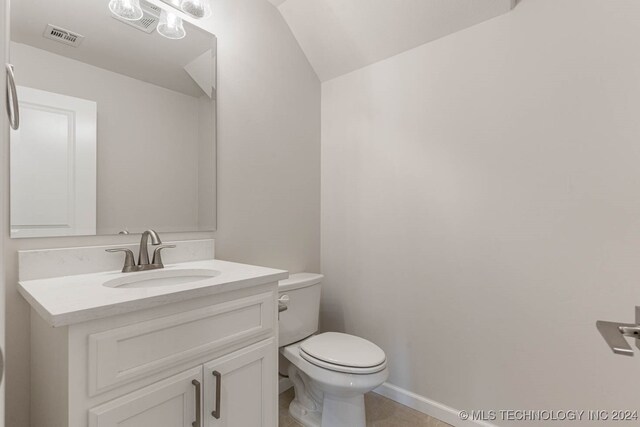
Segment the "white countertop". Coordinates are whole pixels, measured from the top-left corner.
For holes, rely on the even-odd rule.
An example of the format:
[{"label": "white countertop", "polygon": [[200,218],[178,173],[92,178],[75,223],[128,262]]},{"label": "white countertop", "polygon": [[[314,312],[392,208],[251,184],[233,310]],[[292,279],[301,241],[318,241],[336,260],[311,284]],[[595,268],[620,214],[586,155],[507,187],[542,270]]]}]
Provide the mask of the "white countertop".
[{"label": "white countertop", "polygon": [[286,279],[289,275],[287,271],[216,260],[206,260],[167,265],[164,270],[195,269],[207,269],[219,271],[219,275],[194,282],[176,285],[145,288],[114,288],[103,286],[106,281],[143,273],[123,273],[116,271],[58,277],[34,280],[20,281],[18,288],[20,293],[39,314],[52,326],[57,327],[130,312],[204,296],[241,289]]}]

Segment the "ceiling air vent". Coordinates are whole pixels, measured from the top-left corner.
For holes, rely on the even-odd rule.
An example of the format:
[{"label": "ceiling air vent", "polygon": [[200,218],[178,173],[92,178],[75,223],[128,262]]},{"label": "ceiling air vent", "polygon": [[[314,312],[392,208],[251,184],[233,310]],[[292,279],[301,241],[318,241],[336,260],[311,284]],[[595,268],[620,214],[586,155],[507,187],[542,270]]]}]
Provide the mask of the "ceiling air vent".
[{"label": "ceiling air vent", "polygon": [[43,35],[46,38],[68,45],[75,47],[78,47],[84,38],[84,36],[62,28],[49,24],[46,29]]},{"label": "ceiling air vent", "polygon": [[159,21],[159,17],[161,12],[160,8],[147,2],[143,0],[141,3],[141,7],[143,11],[143,16],[141,19],[134,21],[123,19],[118,16],[112,14],[113,18],[118,20],[137,29],[147,33],[152,33],[156,28]]}]

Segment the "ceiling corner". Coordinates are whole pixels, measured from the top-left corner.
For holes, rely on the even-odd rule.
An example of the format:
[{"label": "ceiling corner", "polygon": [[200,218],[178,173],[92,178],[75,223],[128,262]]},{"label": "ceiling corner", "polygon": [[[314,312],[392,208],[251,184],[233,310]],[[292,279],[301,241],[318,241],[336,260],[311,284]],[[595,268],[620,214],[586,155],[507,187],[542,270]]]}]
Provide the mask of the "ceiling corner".
[{"label": "ceiling corner", "polygon": [[511,11],[522,0],[269,0],[281,13],[321,81],[326,81],[352,71],[385,59],[421,45],[475,25]]}]

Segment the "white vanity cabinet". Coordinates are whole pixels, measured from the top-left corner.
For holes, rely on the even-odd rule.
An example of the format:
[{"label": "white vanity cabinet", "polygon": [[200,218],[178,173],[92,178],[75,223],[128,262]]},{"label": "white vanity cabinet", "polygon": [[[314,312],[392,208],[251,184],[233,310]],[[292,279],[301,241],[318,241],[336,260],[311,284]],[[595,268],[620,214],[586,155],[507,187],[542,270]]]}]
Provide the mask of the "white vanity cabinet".
[{"label": "white vanity cabinet", "polygon": [[31,410],[33,427],[277,427],[277,281],[243,289],[175,302],[144,310],[53,328],[32,310]]}]

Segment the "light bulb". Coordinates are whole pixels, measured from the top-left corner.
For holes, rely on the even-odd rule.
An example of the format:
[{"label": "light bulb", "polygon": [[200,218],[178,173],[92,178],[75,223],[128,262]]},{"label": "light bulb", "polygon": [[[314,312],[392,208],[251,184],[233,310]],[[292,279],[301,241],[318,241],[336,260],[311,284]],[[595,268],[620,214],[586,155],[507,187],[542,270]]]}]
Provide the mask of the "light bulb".
[{"label": "light bulb", "polygon": [[184,28],[182,19],[175,13],[162,10],[159,23],[157,27],[157,31],[162,35],[170,39],[181,39],[186,36],[186,32]]},{"label": "light bulb", "polygon": [[133,21],[141,19],[143,16],[143,12],[140,6],[139,0],[111,0],[109,3],[109,8],[112,13],[124,19]]},{"label": "light bulb", "polygon": [[211,16],[211,9],[210,5],[209,0],[182,0],[181,5],[181,9],[186,13],[196,18],[205,18]]}]

